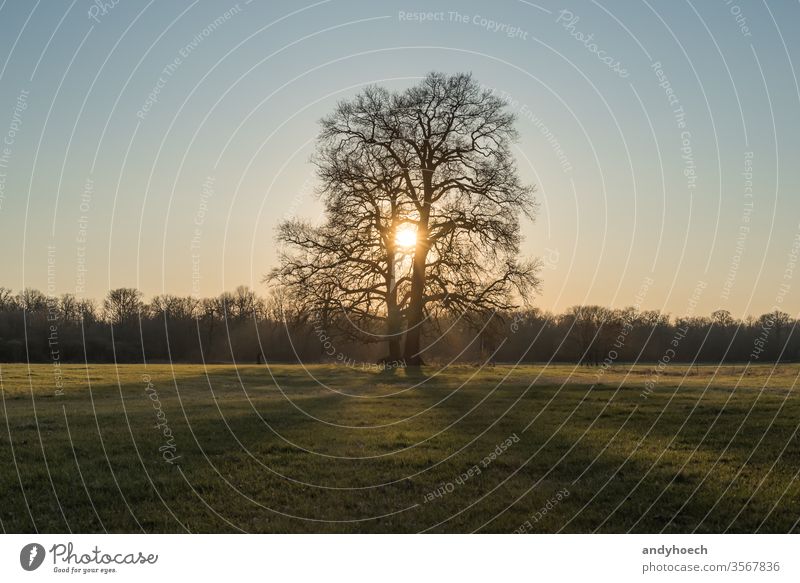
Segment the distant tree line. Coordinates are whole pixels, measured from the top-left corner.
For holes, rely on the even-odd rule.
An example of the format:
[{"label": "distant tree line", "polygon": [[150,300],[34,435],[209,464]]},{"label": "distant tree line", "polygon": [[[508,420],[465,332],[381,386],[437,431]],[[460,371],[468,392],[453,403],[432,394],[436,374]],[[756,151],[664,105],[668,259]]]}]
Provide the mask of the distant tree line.
[{"label": "distant tree line", "polygon": [[[333,310],[323,314],[306,308],[300,299],[275,286],[264,298],[245,285],[210,299],[158,294],[147,302],[141,292],[132,288],[112,289],[100,303],[69,294],[53,297],[31,288],[17,293],[0,286],[0,362],[234,362],[338,362],[346,364],[376,363],[385,353],[385,336],[347,331],[352,321],[344,310]],[[578,306],[558,315],[535,309],[508,312],[444,313],[430,315],[423,326],[423,350],[429,362],[521,362],[562,361],[596,366],[625,362],[797,362],[800,358],[800,346],[795,319],[780,310],[739,321],[726,310],[717,310],[708,317],[674,317],[655,311]]]}]

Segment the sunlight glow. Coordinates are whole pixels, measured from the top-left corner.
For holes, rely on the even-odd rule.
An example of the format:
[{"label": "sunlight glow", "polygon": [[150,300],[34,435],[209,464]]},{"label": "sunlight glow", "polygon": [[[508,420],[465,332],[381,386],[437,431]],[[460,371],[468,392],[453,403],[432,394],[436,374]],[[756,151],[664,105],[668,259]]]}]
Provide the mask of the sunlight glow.
[{"label": "sunlight glow", "polygon": [[395,242],[398,247],[403,250],[412,250],[416,246],[417,238],[416,229],[410,225],[402,225],[397,231],[395,235]]}]

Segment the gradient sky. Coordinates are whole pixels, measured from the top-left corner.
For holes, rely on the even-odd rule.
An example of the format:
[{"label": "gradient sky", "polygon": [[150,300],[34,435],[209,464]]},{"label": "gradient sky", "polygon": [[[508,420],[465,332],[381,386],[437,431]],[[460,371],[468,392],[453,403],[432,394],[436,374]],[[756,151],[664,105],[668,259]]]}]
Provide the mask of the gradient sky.
[{"label": "gradient sky", "polygon": [[[633,305],[685,315],[698,281],[707,285],[696,302],[698,314],[724,307],[737,316],[762,313],[776,306],[796,316],[800,310],[800,270],[795,277],[791,253],[800,229],[800,96],[794,64],[800,63],[799,2],[654,1],[640,2],[308,2],[150,2],[122,0],[112,3],[5,0],[0,6],[0,141],[0,185],[0,246],[3,258],[0,286],[48,288],[48,257],[52,258],[51,289],[98,298],[114,287],[136,286],[145,292],[214,295],[243,283],[263,291],[262,277],[275,263],[274,225],[288,216],[320,218],[310,157],[319,118],[368,83],[402,89],[432,70],[473,73],[477,81],[508,97],[519,116],[518,164],[525,180],[537,186],[540,210],[536,223],[525,225],[524,254],[545,257],[544,288],[535,305],[557,312],[575,304]],[[435,19],[409,20],[408,13],[436,13]],[[748,197],[745,168],[752,165],[752,195]],[[605,65],[594,50],[620,64]],[[145,108],[154,89],[158,99]]]}]

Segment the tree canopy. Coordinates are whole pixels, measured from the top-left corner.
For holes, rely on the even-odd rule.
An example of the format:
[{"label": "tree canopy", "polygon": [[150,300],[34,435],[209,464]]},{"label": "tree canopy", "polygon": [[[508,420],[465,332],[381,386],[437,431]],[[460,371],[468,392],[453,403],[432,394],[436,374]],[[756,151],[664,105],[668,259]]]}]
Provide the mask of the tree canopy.
[{"label": "tree canopy", "polygon": [[335,326],[342,333],[369,341],[387,341],[389,360],[403,359],[409,366],[422,363],[421,332],[432,315],[448,313],[479,321],[494,313],[511,310],[530,300],[538,285],[538,261],[519,259],[521,217],[535,218],[534,189],[521,182],[510,147],[517,138],[513,118],[504,101],[479,85],[469,74],[430,73],[418,84],[398,93],[372,85],[350,100],[341,102],[322,122],[314,159],[321,185],[319,191],[325,207],[325,221],[319,226],[293,219],[279,226],[280,264],[269,277],[304,300],[322,326]]}]

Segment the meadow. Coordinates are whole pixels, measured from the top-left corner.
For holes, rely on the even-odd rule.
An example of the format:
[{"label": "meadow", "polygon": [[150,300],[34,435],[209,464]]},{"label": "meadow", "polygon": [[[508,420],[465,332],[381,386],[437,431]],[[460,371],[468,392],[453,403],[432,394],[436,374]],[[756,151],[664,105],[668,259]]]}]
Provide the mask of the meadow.
[{"label": "meadow", "polygon": [[605,369],[560,365],[424,367],[415,371],[324,365],[61,365],[1,364],[0,369],[0,528],[5,532],[582,532],[797,532],[800,515],[800,447],[796,436],[800,417],[796,365],[670,366],[655,377],[652,365],[618,365]]}]

